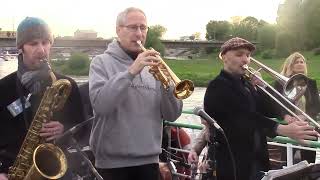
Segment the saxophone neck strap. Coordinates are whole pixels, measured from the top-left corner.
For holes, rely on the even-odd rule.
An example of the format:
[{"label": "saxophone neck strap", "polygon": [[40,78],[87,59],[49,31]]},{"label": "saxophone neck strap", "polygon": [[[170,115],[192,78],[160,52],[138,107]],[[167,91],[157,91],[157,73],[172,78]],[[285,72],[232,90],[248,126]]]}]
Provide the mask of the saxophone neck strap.
[{"label": "saxophone neck strap", "polygon": [[18,91],[19,98],[21,102],[23,111],[22,114],[23,112],[23,117],[25,125],[26,130],[28,130],[29,126],[30,125],[28,120],[27,117],[28,117],[27,114],[25,106],[27,101],[29,101],[30,96],[31,98],[31,93],[29,93],[27,99],[25,99],[22,85],[18,77],[16,80],[17,93]]}]

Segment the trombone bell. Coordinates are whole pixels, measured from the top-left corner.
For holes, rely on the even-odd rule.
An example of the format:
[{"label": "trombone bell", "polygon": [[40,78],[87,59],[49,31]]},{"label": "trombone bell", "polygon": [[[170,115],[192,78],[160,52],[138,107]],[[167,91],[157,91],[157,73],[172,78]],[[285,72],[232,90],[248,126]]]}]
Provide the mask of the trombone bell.
[{"label": "trombone bell", "polygon": [[307,86],[307,78],[305,75],[301,74],[294,74],[289,80],[289,78],[283,86],[283,90],[284,94],[290,101],[295,102],[303,95],[306,90]]},{"label": "trombone bell", "polygon": [[254,62],[256,65],[275,78],[283,85],[284,89],[283,88],[285,96],[280,93],[269,84],[255,74],[257,71],[247,65],[242,66],[249,74],[249,76],[247,74],[245,75],[249,77],[251,75],[259,79],[264,85],[262,86],[258,85],[256,86],[260,89],[285,109],[293,116],[302,121],[303,121],[301,118],[288,107],[285,105],[269,92],[265,89],[267,87],[278,96],[292,107],[296,111],[302,115],[309,121],[313,123],[316,127],[320,129],[320,124],[295,105],[292,101],[298,100],[304,93],[307,87],[307,78],[305,75],[301,74],[297,74],[293,76],[290,78],[288,78],[276,72],[275,71],[256,60],[252,58],[251,57],[251,62]]},{"label": "trombone bell", "polygon": [[304,93],[306,89],[307,85],[307,78],[305,75],[301,74],[297,74],[293,76],[290,78],[286,77],[279,73],[266,66],[260,62],[255,59],[251,57],[250,56],[251,62],[252,62],[257,66],[276,79],[283,87],[284,96],[292,102],[294,102],[300,98]]}]

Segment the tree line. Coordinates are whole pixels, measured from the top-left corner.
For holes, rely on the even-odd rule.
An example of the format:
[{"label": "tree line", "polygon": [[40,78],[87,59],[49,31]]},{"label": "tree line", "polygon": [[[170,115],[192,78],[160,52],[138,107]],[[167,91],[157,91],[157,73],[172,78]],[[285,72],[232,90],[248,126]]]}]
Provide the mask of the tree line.
[{"label": "tree line", "polygon": [[206,26],[206,40],[213,40],[224,41],[232,37],[241,37],[254,42],[257,42],[259,47],[258,51],[271,58],[273,56],[284,57],[295,51],[314,50],[316,54],[320,53],[319,49],[320,45],[320,23],[318,23],[320,16],[320,0],[287,0],[279,5],[277,15],[277,24],[270,24],[263,20],[259,20],[254,17],[249,16],[242,19],[239,17],[233,17],[232,21],[222,21],[210,20]]},{"label": "tree line", "polygon": [[[244,18],[237,16],[231,18],[231,21],[222,21],[210,20],[206,26],[206,39],[209,40],[224,41],[233,37],[241,37],[250,41],[258,43],[258,48],[257,53],[261,53],[262,57],[266,58],[281,57],[285,57],[295,51],[308,51],[313,50],[315,54],[320,54],[320,25],[319,21],[320,17],[320,0],[285,0],[278,8],[276,24],[271,24],[263,20],[258,20],[257,18],[250,16]],[[164,52],[164,47],[161,43],[160,39],[166,31],[166,28],[160,25],[150,26],[147,36],[147,40],[146,47],[152,47],[161,52]]]}]

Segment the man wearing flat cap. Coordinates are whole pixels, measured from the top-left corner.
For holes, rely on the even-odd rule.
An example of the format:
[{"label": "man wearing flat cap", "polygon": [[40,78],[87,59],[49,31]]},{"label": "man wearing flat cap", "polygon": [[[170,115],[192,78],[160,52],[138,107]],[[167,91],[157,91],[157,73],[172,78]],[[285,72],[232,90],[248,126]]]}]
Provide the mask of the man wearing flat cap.
[{"label": "man wearing flat cap", "polygon": [[[48,72],[50,68],[48,64],[50,51],[53,41],[53,37],[49,27],[42,19],[34,17],[26,17],[19,25],[17,29],[16,45],[20,52],[18,56],[18,69],[0,80],[0,90],[1,88],[0,98],[0,180],[6,180],[9,168],[14,162],[36,113],[46,88],[52,84],[52,79]],[[79,91],[75,81],[70,78],[54,72],[56,79],[66,79],[70,81],[71,85],[71,92],[66,101],[62,110],[54,112],[52,119],[47,119],[42,125],[40,132],[35,132],[36,136],[40,136],[45,142],[51,142],[61,136],[63,132],[78,123],[84,121],[83,112]],[[20,178],[11,175],[10,179],[20,179],[26,175],[22,174]],[[30,167],[29,161],[25,161],[25,166]]]},{"label": "man wearing flat cap", "polygon": [[220,57],[223,63],[223,68],[218,76],[210,82],[206,91],[204,99],[204,108],[207,113],[217,121],[224,131],[230,145],[231,151],[235,164],[235,171],[226,141],[221,132],[216,131],[216,136],[215,157],[208,157],[216,159],[216,175],[218,180],[231,180],[235,177],[240,180],[252,180],[261,179],[263,175],[262,171],[268,171],[269,167],[269,157],[268,157],[266,136],[273,137],[279,134],[287,136],[302,141],[306,134],[313,137],[318,135],[313,129],[303,122],[299,122],[286,125],[280,125],[266,117],[277,117],[278,115],[273,107],[277,107],[266,95],[254,88],[253,84],[244,78],[246,71],[242,66],[249,65],[251,53],[255,50],[255,46],[250,42],[244,39],[236,37],[225,42],[221,47]]}]

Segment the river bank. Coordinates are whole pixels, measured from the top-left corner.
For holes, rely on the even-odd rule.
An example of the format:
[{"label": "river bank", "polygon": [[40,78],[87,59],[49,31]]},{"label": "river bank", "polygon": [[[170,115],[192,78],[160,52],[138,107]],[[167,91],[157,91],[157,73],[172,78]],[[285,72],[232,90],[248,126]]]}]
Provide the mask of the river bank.
[{"label": "river bank", "polygon": [[[186,110],[191,110],[195,107],[198,106],[202,106],[202,104],[206,88],[200,87],[196,87],[193,94],[188,98],[184,100],[184,105],[183,109]],[[17,62],[18,61],[15,60],[11,61],[0,61],[0,79],[13,72],[17,70]],[[200,122],[199,118],[198,118],[193,115],[184,114],[177,120],[180,122],[191,124],[199,124]],[[88,81],[88,76],[76,76],[72,75],[69,77],[71,77],[80,85]]]},{"label": "river bank", "polygon": [[[196,87],[206,87],[209,81],[211,80],[219,74],[223,66],[222,61],[218,57],[216,52],[205,57],[196,59],[176,60],[165,60],[168,65],[173,71],[181,80],[186,79],[193,81]],[[320,65],[320,56],[313,55],[313,52],[303,52],[303,53],[307,59],[308,69],[308,76],[317,81],[318,88],[320,88],[320,73],[319,69]],[[89,66],[90,62],[86,63],[87,65],[78,70],[68,67],[68,62],[63,62],[52,62],[52,65],[55,70],[64,74],[75,75],[80,76],[88,76]],[[284,58],[263,59],[259,56],[254,56],[254,58],[260,61],[260,62],[278,72],[280,72],[281,68]],[[265,80],[273,85],[275,79],[268,74],[263,72],[262,75]],[[257,67],[253,66],[254,68],[258,69]]]}]

